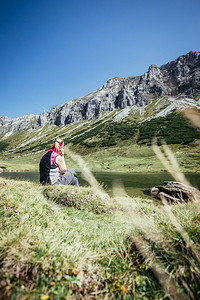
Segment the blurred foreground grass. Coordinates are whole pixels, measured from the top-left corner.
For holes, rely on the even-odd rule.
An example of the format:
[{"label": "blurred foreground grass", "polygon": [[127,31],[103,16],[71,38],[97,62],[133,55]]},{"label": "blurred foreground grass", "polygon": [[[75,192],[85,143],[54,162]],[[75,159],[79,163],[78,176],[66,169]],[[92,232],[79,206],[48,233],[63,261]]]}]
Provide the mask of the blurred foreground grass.
[{"label": "blurred foreground grass", "polygon": [[[116,196],[111,199],[102,200],[93,188],[78,188],[70,186],[41,186],[36,183],[17,181],[0,178],[1,235],[0,254],[0,281],[1,287],[0,298],[4,299],[171,299],[199,299],[200,295],[199,287],[200,263],[198,254],[200,249],[200,206],[199,201],[173,205],[170,208],[179,227],[173,223],[162,203],[154,202],[148,199],[134,199],[126,196],[121,188],[116,185]],[[179,230],[180,226],[187,233],[189,240],[188,244],[184,239]]]}]

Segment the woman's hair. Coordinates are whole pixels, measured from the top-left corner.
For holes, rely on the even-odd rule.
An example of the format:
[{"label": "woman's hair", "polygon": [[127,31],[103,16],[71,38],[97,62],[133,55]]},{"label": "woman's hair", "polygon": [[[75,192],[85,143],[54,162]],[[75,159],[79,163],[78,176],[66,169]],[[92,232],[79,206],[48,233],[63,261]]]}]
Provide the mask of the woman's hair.
[{"label": "woman's hair", "polygon": [[52,149],[55,148],[57,152],[60,152],[60,145],[63,144],[64,144],[64,143],[63,139],[59,138],[57,138],[53,141],[52,148]]}]

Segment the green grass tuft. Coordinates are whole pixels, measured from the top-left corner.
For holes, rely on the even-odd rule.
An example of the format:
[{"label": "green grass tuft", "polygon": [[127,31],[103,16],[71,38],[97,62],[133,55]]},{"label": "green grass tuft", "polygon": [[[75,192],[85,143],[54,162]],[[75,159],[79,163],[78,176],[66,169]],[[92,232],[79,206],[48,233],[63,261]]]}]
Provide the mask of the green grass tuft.
[{"label": "green grass tuft", "polygon": [[96,196],[92,190],[93,189],[81,187],[65,186],[58,185],[56,186],[48,186],[44,188],[44,195],[49,199],[53,201],[58,204],[61,204],[68,207],[74,207],[75,209],[88,211],[97,214],[107,213],[109,212],[109,208],[100,200],[98,196]]}]

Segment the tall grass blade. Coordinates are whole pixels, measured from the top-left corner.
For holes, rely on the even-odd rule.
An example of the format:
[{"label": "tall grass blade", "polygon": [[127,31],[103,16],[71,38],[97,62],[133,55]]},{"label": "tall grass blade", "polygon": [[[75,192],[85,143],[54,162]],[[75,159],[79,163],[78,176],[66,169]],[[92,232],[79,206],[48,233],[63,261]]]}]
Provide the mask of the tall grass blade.
[{"label": "tall grass blade", "polygon": [[200,114],[197,109],[193,108],[187,108],[189,109],[185,109],[183,112],[183,113],[188,120],[199,130],[200,130]]},{"label": "tall grass blade", "polygon": [[197,250],[198,249],[195,249],[194,243],[187,233],[183,228],[179,222],[178,222],[176,217],[174,215],[170,206],[171,205],[168,205],[167,201],[164,196],[161,195],[161,199],[165,209],[171,222],[175,227],[182,237],[186,244],[186,246],[193,254],[200,266],[200,256]]},{"label": "tall grass blade", "polygon": [[175,179],[175,180],[184,184],[190,186],[190,184],[188,180],[187,180],[185,176],[181,171],[179,167],[179,165],[174,155],[168,146],[163,142],[162,143],[164,153],[161,151],[157,144],[157,140],[156,137],[153,141],[152,146],[153,150],[163,165],[166,169]]},{"label": "tall grass blade", "polygon": [[186,300],[187,296],[182,292],[182,293],[178,292],[176,284],[176,282],[172,277],[165,269],[161,262],[157,260],[155,255],[152,251],[150,246],[149,246],[145,240],[138,236],[137,237],[133,239],[135,244],[138,249],[142,254],[148,264],[150,256],[151,258],[150,266],[152,271],[156,277],[159,281],[164,290],[165,290],[170,297],[171,299],[182,300]]},{"label": "tall grass blade", "polygon": [[69,149],[70,148],[65,147],[65,153],[79,166],[84,178],[92,187],[97,195],[101,197],[102,200],[107,200],[110,198],[109,196],[100,185],[92,173],[84,160],[80,155],[76,154]]}]

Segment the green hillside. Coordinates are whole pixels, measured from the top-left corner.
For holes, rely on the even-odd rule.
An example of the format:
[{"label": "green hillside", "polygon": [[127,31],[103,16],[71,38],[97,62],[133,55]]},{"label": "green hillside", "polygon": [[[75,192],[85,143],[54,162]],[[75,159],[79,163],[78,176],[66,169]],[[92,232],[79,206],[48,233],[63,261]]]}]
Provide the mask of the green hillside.
[{"label": "green hillside", "polygon": [[174,111],[165,117],[161,117],[144,122],[140,124],[139,129],[138,142],[144,144],[150,145],[153,137],[157,137],[159,144],[163,139],[168,144],[188,144],[195,141],[195,140],[200,139],[200,133],[182,116],[183,115]]},{"label": "green hillside", "polygon": [[191,125],[185,119],[180,113],[173,112],[166,116],[153,119],[149,121],[145,121],[141,123],[136,123],[135,121],[125,120],[118,122],[109,121],[103,124],[101,123],[97,124],[94,129],[92,129],[86,133],[82,132],[82,135],[72,138],[74,139],[67,138],[65,142],[72,142],[73,146],[77,144],[81,146],[90,148],[93,147],[108,147],[118,145],[123,141],[123,145],[127,141],[131,140],[132,143],[138,144],[142,144],[151,145],[153,137],[157,137],[159,142],[162,140],[165,140],[167,144],[187,144],[193,142],[198,139],[200,139],[200,133]]},{"label": "green hillside", "polygon": [[[148,105],[143,113],[140,112],[140,122],[138,118],[139,109],[134,113],[131,111],[126,117],[121,120],[116,120],[116,116],[121,111],[116,111],[106,114],[100,119],[69,124],[61,127],[53,125],[47,125],[33,129],[29,129],[16,132],[11,135],[2,137],[0,144],[0,154],[1,152],[0,166],[7,170],[34,171],[38,171],[38,163],[41,156],[44,151],[50,148],[53,140],[57,136],[62,137],[70,149],[77,153],[81,154],[88,163],[92,171],[136,172],[160,172],[164,171],[157,158],[151,148],[152,140],[156,136],[159,145],[163,139],[172,149],[175,153],[183,172],[200,172],[199,161],[199,149],[200,133],[186,120],[182,114],[174,110],[165,116],[154,118],[148,116],[153,114],[151,110],[158,109],[158,101]],[[76,164],[66,157],[68,165],[78,170]],[[163,101],[160,112],[166,106],[166,100]]]}]

